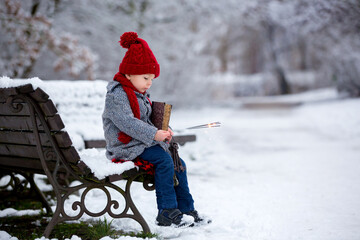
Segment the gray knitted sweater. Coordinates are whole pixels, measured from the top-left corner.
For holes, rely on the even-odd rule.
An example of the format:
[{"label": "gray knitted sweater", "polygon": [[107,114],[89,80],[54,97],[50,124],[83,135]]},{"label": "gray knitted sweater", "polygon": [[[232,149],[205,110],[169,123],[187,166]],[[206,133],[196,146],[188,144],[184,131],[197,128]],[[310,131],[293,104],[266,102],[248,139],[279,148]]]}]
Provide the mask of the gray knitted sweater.
[{"label": "gray knitted sweater", "polygon": [[[159,144],[167,152],[169,145],[163,142],[159,142],[154,140],[157,129],[150,121],[151,109],[151,105],[148,99],[149,93],[143,94],[135,92],[138,100],[140,111],[140,120],[134,117],[127,95],[119,82],[113,81],[108,84],[104,111],[102,116],[103,122],[104,135],[106,140],[106,155],[108,159],[114,159],[133,160],[143,152],[147,148]],[[121,131],[133,138],[129,143],[125,144],[118,140],[118,134]]]}]

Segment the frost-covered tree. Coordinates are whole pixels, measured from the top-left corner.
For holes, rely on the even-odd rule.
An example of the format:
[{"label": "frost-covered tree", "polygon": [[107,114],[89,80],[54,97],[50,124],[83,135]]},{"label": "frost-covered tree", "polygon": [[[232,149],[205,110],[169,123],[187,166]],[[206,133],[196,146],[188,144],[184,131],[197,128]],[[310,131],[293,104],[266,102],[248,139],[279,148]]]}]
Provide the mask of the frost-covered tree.
[{"label": "frost-covered tree", "polygon": [[360,72],[359,68],[360,64],[360,2],[357,0],[298,0],[296,1],[272,1],[270,9],[272,13],[272,18],[276,24],[282,27],[286,30],[286,34],[288,41],[299,46],[303,47],[304,60],[309,62],[304,64],[320,73],[318,81],[333,81],[337,84],[339,91],[345,91],[352,96],[360,96]]},{"label": "frost-covered tree", "polygon": [[[360,76],[359,72],[360,42],[360,2],[356,0],[291,0],[287,1],[277,0],[254,0],[244,6],[243,10],[237,15],[230,25],[233,30],[229,32],[230,38],[243,42],[243,48],[237,51],[231,45],[227,47],[231,57],[227,61],[240,61],[244,73],[274,71],[278,77],[281,92],[286,92],[286,83],[287,75],[294,71],[312,71],[317,72],[315,86],[326,86],[330,84],[337,84],[339,90],[348,92],[353,96],[359,96]],[[229,70],[235,72],[234,68]]]},{"label": "frost-covered tree", "polygon": [[12,77],[18,77],[22,78],[29,77],[32,72],[33,68],[42,52],[47,51],[53,52],[56,57],[56,61],[53,65],[55,72],[66,68],[69,73],[75,77],[82,72],[86,72],[88,79],[94,79],[94,56],[88,48],[79,45],[77,39],[71,35],[66,33],[60,33],[52,30],[52,22],[60,0],[45,1],[37,0],[30,1],[8,0],[0,1],[0,40],[1,48],[0,57],[0,74]]}]

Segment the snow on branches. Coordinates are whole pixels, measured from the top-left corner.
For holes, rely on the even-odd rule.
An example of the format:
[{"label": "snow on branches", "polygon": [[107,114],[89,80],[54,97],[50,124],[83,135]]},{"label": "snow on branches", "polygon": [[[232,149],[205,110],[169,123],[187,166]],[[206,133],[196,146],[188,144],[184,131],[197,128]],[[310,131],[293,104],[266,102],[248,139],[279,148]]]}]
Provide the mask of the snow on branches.
[{"label": "snow on branches", "polygon": [[2,75],[24,78],[29,76],[34,66],[42,51],[50,51],[54,53],[57,58],[54,65],[54,69],[58,71],[67,68],[67,71],[74,77],[78,76],[81,72],[85,72],[89,80],[94,78],[94,65],[95,57],[89,48],[80,45],[75,37],[69,34],[52,31],[52,16],[48,11],[55,13],[56,1],[51,1],[41,2],[41,4],[47,4],[46,9],[44,13],[39,10],[39,2],[29,5],[31,3],[15,0],[5,0],[0,3],[0,23],[1,27],[0,32],[1,37],[0,42],[2,51],[0,53],[0,71]]}]

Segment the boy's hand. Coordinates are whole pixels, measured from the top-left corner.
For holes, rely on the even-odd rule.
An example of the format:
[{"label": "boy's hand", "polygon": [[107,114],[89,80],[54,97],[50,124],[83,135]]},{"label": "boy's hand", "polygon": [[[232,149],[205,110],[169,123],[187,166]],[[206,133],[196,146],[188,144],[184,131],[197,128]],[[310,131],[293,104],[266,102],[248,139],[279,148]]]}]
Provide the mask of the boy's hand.
[{"label": "boy's hand", "polygon": [[162,142],[163,141],[166,139],[170,139],[169,138],[171,139],[171,133],[168,131],[162,130],[158,130],[155,135],[154,140]]},{"label": "boy's hand", "polygon": [[174,134],[174,133],[169,127],[168,129],[169,134],[170,132],[170,137],[166,139],[169,143],[170,142],[172,138],[172,137]]}]

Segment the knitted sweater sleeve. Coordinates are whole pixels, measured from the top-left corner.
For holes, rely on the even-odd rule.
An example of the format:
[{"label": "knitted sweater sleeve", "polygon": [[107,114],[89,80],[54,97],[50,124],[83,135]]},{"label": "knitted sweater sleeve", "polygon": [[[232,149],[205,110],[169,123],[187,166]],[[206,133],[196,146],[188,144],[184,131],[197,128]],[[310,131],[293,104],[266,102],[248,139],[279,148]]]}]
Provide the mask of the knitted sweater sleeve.
[{"label": "knitted sweater sleeve", "polygon": [[118,129],[131,137],[140,141],[149,147],[153,143],[157,128],[145,122],[134,117],[129,102],[125,93],[121,90],[120,94],[111,94],[107,96],[105,104],[105,114],[114,124]]}]

